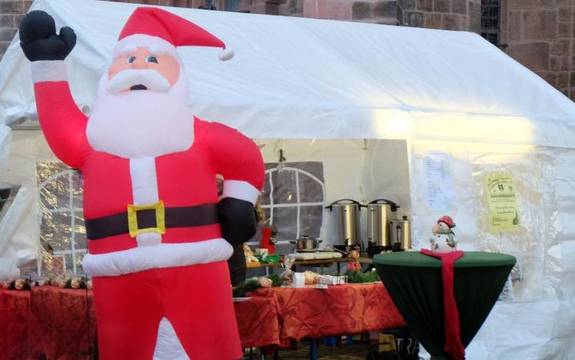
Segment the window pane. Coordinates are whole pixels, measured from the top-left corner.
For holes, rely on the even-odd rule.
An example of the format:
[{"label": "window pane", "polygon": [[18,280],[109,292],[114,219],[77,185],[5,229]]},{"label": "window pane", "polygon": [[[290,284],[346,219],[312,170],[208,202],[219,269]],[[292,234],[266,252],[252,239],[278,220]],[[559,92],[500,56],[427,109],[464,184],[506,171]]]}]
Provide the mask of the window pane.
[{"label": "window pane", "polygon": [[296,207],[288,207],[286,208],[274,208],[273,225],[277,228],[278,234],[278,240],[296,240],[296,228],[297,212]]},{"label": "window pane", "polygon": [[71,217],[70,213],[57,213],[44,211],[42,214],[42,220],[40,230],[41,238],[49,244],[55,251],[71,249]]},{"label": "window pane", "polygon": [[481,0],[481,35],[489,41],[498,47],[500,41],[499,37],[500,31],[500,0]]},{"label": "window pane", "polygon": [[73,272],[73,259],[71,254],[66,254],[65,256],[64,254],[65,262],[65,270],[67,274],[72,274]]},{"label": "window pane", "polygon": [[84,221],[82,213],[75,212],[75,216],[76,214],[75,221],[75,225],[73,231],[74,231],[75,247],[76,250],[85,249],[87,248],[85,229]]},{"label": "window pane", "polygon": [[269,178],[270,174],[266,173],[263,191],[262,191],[260,199],[260,203],[263,205],[266,205],[270,203],[270,189]]},{"label": "window pane", "polygon": [[76,252],[75,258],[76,260],[76,274],[81,275],[85,274],[82,267],[82,261],[85,254],[85,253]]},{"label": "window pane", "polygon": [[36,167],[37,183],[39,186],[44,183],[44,186],[39,188],[40,192],[40,200],[43,205],[51,209],[68,208],[70,199],[69,178],[68,173],[69,169],[62,163],[54,161],[39,162]]},{"label": "window pane", "polygon": [[323,202],[323,192],[321,184],[314,179],[300,172],[299,176],[300,198],[300,202]]},{"label": "window pane", "polygon": [[296,188],[296,175],[295,171],[289,170],[283,170],[281,171],[276,171],[272,173],[273,189],[273,198],[274,204],[279,204],[294,203],[297,201]]},{"label": "window pane", "polygon": [[300,209],[300,233],[303,235],[308,235],[315,238],[318,238],[320,234],[320,229],[322,224],[322,220],[323,210],[322,206],[302,206]]},{"label": "window pane", "polygon": [[82,208],[82,180],[80,175],[77,171],[72,174],[72,186],[73,204],[74,208]]},{"label": "window pane", "polygon": [[64,255],[47,255],[43,256],[41,266],[41,272],[43,276],[55,278],[62,277],[65,275],[64,262]]},{"label": "window pane", "polygon": [[69,199],[68,180],[66,175],[62,176],[57,178],[56,180],[46,183],[44,187],[40,188],[40,200],[42,204],[49,209],[54,209],[69,208]]}]

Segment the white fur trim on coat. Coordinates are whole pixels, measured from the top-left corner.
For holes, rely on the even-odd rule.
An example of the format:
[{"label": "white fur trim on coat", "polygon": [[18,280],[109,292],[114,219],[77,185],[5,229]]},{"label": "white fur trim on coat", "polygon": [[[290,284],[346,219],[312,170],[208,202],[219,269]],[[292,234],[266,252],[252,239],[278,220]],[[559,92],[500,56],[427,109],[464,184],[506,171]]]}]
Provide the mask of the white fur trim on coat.
[{"label": "white fur trim on coat", "polygon": [[259,190],[249,183],[245,181],[233,180],[225,180],[223,186],[223,191],[222,198],[230,197],[243,200],[248,201],[255,205],[257,199],[260,194]]},{"label": "white fur trim on coat", "polygon": [[227,260],[233,254],[233,248],[227,241],[221,238],[217,238],[203,241],[186,243],[165,243],[155,246],[138,247],[126,250],[102,254],[87,254],[83,260],[83,268],[87,275],[92,276],[115,276],[142,271],[150,269],[183,266],[198,264],[203,264]]},{"label": "white fur trim on coat", "polygon": [[[156,166],[154,157],[144,157],[146,158],[130,159],[130,174],[132,186],[132,192],[135,205],[144,205],[156,203],[159,199],[158,195]],[[154,246],[160,244],[162,239],[161,235],[158,233],[149,232],[136,235],[138,246]]]},{"label": "white fur trim on coat", "polygon": [[67,81],[67,76],[66,67],[63,60],[42,60],[40,61],[35,61],[31,63],[32,79],[34,83],[42,82],[46,82]]}]

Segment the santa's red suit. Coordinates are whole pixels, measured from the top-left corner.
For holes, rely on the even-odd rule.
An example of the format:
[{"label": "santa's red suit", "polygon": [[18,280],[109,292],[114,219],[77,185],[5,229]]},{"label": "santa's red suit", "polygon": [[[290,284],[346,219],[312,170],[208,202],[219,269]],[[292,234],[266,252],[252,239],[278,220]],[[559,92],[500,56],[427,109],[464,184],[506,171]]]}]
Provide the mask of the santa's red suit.
[{"label": "santa's red suit", "polygon": [[87,274],[93,276],[100,354],[103,359],[160,359],[226,360],[239,359],[242,355],[231,295],[231,287],[226,261],[232,253],[232,247],[221,235],[216,209],[218,200],[216,174],[224,176],[224,197],[232,197],[254,203],[263,184],[264,168],[260,152],[254,142],[227,126],[195,118],[191,119],[190,133],[182,138],[189,140],[189,146],[182,150],[151,156],[127,158],[96,148],[88,133],[89,120],[75,105],[65,75],[64,61],[35,61],[32,66],[37,108],[42,129],[52,150],[66,164],[81,171],[84,191],[84,213],[89,254],[84,257],[83,267]]}]

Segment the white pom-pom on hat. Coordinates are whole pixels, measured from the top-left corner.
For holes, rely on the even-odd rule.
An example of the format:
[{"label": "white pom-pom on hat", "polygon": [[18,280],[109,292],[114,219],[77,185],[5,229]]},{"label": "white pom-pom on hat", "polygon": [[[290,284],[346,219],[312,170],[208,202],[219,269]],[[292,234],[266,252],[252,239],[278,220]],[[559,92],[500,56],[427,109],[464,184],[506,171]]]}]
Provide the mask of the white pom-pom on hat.
[{"label": "white pom-pom on hat", "polygon": [[233,58],[235,54],[233,50],[229,49],[223,49],[219,54],[218,56],[221,61],[225,61],[229,60]]}]

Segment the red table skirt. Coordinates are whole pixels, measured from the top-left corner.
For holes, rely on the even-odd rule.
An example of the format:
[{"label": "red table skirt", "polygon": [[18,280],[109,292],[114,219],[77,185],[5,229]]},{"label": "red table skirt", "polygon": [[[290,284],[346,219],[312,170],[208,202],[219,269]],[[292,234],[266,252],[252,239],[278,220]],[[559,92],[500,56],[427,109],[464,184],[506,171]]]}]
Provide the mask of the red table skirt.
[{"label": "red table skirt", "polygon": [[374,284],[352,284],[331,286],[326,289],[309,287],[303,288],[284,288],[262,289],[257,291],[256,296],[277,298],[279,306],[279,316],[282,324],[280,337],[283,345],[287,344],[291,340],[299,340],[303,338],[316,338],[333,335],[354,334],[370,331],[407,326],[382,283]]},{"label": "red table skirt", "polygon": [[[326,289],[304,288],[286,288],[260,289],[249,300],[234,303],[242,344],[246,347],[283,346],[305,337],[316,338],[329,335],[362,333],[366,331],[405,326],[382,283],[366,285],[345,285],[333,286]],[[43,353],[48,360],[87,359],[94,350],[96,330],[92,291],[74,290],[46,286],[35,288],[31,291],[16,291],[0,290],[0,360],[13,360],[34,359]]]},{"label": "red table skirt", "polygon": [[41,345],[38,340],[41,338],[41,330],[34,318],[31,311],[30,298],[30,293],[26,291],[19,292],[13,291],[0,290],[0,359],[37,359],[42,353]]}]

